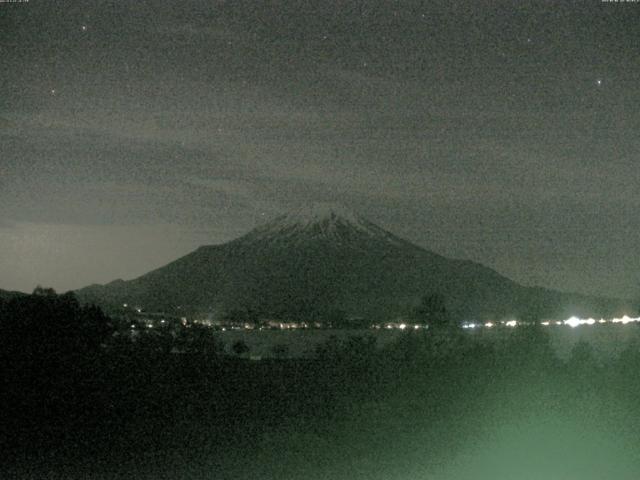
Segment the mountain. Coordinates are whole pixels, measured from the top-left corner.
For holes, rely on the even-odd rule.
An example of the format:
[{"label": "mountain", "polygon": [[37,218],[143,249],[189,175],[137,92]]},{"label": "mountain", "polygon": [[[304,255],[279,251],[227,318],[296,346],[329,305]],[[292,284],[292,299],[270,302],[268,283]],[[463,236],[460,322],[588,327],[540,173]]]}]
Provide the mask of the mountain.
[{"label": "mountain", "polygon": [[439,293],[444,297],[448,309],[457,319],[554,318],[576,315],[608,316],[622,312],[627,306],[622,301],[560,292],[542,288],[522,286],[486,267],[472,261],[449,259],[397,237],[362,217],[338,206],[321,204],[280,216],[228,243],[203,247],[165,266],[130,281],[117,280],[106,285],[92,285],[76,292],[81,301],[95,303],[108,309],[127,304],[154,311],[221,314],[237,309],[247,309],[271,318],[325,318],[340,310],[349,316],[383,320],[410,314],[424,294]]},{"label": "mountain", "polygon": [[9,300],[13,298],[26,295],[25,293],[14,291],[8,291],[0,289],[0,300]]}]

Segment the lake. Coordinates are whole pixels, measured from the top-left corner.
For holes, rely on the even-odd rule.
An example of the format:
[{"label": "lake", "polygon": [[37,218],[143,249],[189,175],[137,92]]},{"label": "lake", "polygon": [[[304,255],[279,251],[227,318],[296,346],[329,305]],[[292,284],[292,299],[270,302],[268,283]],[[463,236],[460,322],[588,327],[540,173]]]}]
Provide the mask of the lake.
[{"label": "lake", "polygon": [[[245,342],[253,355],[265,358],[274,356],[274,346],[285,346],[288,357],[303,357],[312,355],[316,347],[335,335],[341,341],[353,336],[371,336],[376,339],[377,345],[381,348],[398,339],[401,335],[414,333],[395,329],[327,330],[305,329],[293,330],[230,330],[217,332],[218,338],[224,343],[226,352],[231,353],[231,347],[235,341],[241,340]],[[573,347],[581,340],[590,344],[598,358],[606,358],[618,355],[631,344],[640,344],[640,326],[636,324],[613,324],[597,325],[584,325],[574,328],[566,325],[542,327],[549,333],[552,345],[558,356],[564,359],[568,358]],[[492,342],[498,341],[511,334],[519,327],[496,327],[468,330],[464,333],[480,340]]]}]

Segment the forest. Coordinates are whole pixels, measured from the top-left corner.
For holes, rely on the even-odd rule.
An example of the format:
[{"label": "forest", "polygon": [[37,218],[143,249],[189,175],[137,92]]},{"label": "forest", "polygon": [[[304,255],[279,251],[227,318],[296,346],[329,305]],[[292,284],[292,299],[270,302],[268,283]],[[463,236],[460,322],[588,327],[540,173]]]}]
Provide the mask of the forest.
[{"label": "forest", "polygon": [[459,328],[405,333],[395,344],[378,349],[373,338],[366,335],[340,340],[333,338],[317,348],[312,358],[294,359],[283,356],[254,362],[238,347],[225,355],[216,332],[204,327],[177,327],[177,331],[141,335],[135,341],[119,332],[123,328],[95,307],[80,305],[73,295],[38,288],[33,294],[0,301],[0,330],[2,377],[0,392],[0,470],[5,478],[184,478],[188,479],[417,478],[451,479],[480,478],[637,478],[640,460],[635,450],[640,423],[636,414],[640,392],[640,349],[631,346],[618,357],[598,360],[588,343],[578,343],[568,361],[557,358],[543,329],[534,326],[516,329],[505,343],[488,346],[472,342]]}]

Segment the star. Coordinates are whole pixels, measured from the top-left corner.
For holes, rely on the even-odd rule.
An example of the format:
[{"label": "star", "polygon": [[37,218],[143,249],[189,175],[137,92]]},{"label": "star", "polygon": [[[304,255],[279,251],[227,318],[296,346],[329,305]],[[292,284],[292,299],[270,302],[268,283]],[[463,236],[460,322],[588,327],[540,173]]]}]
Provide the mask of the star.
[{"label": "star", "polygon": [[88,27],[86,26],[88,25],[82,25],[81,27],[81,31],[86,32]]},{"label": "star", "polygon": [[602,85],[603,81],[601,79],[597,79],[596,82],[597,85],[600,86]]},{"label": "star", "polygon": [[50,93],[51,95],[55,95],[56,94],[56,90],[57,89],[54,88],[50,89]]}]

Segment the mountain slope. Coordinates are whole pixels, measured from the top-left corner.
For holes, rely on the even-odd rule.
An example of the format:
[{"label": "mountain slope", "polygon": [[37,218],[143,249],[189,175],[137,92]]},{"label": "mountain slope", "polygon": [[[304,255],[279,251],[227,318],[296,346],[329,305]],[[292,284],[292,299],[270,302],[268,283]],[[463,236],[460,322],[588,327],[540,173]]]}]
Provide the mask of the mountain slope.
[{"label": "mountain slope", "polygon": [[116,281],[104,286],[96,285],[77,291],[79,298],[108,308],[126,303],[152,310],[223,313],[238,308],[252,309],[265,316],[284,318],[321,318],[338,309],[351,315],[380,320],[408,314],[422,295],[436,291],[445,297],[449,310],[459,319],[533,318],[578,315],[609,315],[623,310],[622,302],[521,286],[490,269],[474,262],[448,259],[399,238],[359,216],[334,206],[318,206],[279,217],[226,244],[203,247],[165,266],[131,281]]},{"label": "mountain slope", "polygon": [[0,299],[3,300],[9,300],[13,298],[28,295],[22,292],[12,291],[8,291],[0,289]]}]

